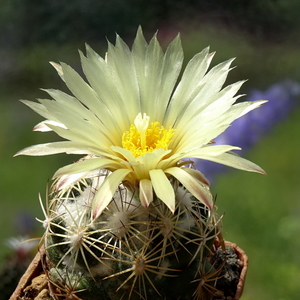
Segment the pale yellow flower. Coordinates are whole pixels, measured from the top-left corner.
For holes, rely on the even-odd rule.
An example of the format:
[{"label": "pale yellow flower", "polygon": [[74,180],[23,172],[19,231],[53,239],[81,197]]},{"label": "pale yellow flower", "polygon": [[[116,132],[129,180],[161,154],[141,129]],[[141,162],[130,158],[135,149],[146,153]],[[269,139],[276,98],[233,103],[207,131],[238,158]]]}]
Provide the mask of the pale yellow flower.
[{"label": "pale yellow flower", "polygon": [[187,65],[179,82],[177,82],[183,64],[183,53],[179,35],[172,41],[164,53],[155,35],[148,44],[139,28],[131,50],[118,35],[115,46],[109,43],[107,55],[104,60],[87,45],[86,49],[87,55],[80,53],[82,66],[87,82],[82,79],[71,67],[63,63],[59,65],[52,63],[73,95],[68,95],[58,90],[45,90],[53,100],[38,99],[39,103],[28,101],[22,101],[28,106],[47,119],[34,128],[39,131],[47,131],[52,130],[67,140],[31,146],[17,153],[27,155],[46,155],[64,152],[74,154],[87,154],[86,159],[59,169],[54,176],[59,178],[57,187],[61,188],[67,184],[82,177],[87,177],[93,170],[106,169],[110,172],[96,194],[94,202],[94,214],[96,218],[109,203],[120,183],[138,190],[141,203],[147,207],[152,201],[154,196],[160,198],[173,212],[175,208],[175,196],[171,178],[177,179],[194,196],[209,207],[213,205],[208,182],[202,173],[186,166],[191,162],[184,162],[183,159],[194,158],[209,160],[244,170],[265,173],[260,167],[230,152],[238,147],[227,145],[214,145],[211,141],[221,133],[236,119],[260,105],[266,101],[234,103],[240,96],[235,95],[244,81],[238,82],[221,89],[229,72],[232,59],[217,65],[208,72],[208,68],[214,54],[207,48],[193,57]]}]

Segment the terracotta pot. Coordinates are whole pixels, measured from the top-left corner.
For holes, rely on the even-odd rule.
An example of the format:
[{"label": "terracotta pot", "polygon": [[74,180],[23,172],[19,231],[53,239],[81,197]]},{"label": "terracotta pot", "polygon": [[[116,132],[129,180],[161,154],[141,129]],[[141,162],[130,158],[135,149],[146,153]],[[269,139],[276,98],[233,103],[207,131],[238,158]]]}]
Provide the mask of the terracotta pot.
[{"label": "terracotta pot", "polygon": [[243,291],[245,283],[246,275],[248,267],[248,258],[244,251],[234,243],[233,243],[226,241],[225,240],[225,244],[231,246],[235,251],[238,257],[238,258],[241,262],[242,268],[235,296],[233,300],[237,300],[241,298]]},{"label": "terracotta pot", "polygon": [[[40,250],[35,257],[22,277],[16,289],[12,295],[9,300],[20,300],[22,295],[24,295],[24,291],[26,291],[39,294],[40,295],[36,297],[33,295],[32,299],[39,300],[50,300],[52,299],[49,293],[47,285],[47,278],[43,275],[42,260],[45,254],[43,250]],[[244,251],[234,243],[229,242],[225,240],[225,245],[228,245],[234,249],[237,256],[240,261],[242,269],[234,298],[230,297],[231,300],[239,300],[243,292],[245,281],[248,265],[248,258]],[[38,286],[38,290],[34,291],[27,290],[32,280],[40,277],[40,285]],[[222,299],[226,300],[226,297],[218,297],[213,299],[217,300]],[[217,240],[214,247],[219,248],[220,244]],[[40,276],[44,276],[43,278]]]},{"label": "terracotta pot", "polygon": [[28,267],[26,271],[20,280],[14,292],[10,298],[9,300],[19,300],[19,297],[22,295],[25,288],[30,285],[31,281],[43,271],[42,266],[41,257],[43,254],[43,250],[42,252],[38,252]]}]

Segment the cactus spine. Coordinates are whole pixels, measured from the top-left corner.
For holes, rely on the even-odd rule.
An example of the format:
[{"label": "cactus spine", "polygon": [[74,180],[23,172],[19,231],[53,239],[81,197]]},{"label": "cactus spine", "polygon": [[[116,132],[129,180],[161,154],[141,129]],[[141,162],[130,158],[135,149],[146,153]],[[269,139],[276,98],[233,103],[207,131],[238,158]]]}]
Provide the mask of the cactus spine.
[{"label": "cactus spine", "polygon": [[49,194],[44,225],[46,229],[43,240],[47,256],[46,271],[52,283],[53,296],[58,299],[64,299],[73,295],[80,299],[108,299],[113,300],[124,299],[190,299],[210,299],[212,292],[205,298],[199,295],[199,283],[202,275],[210,271],[214,279],[217,272],[210,263],[212,245],[219,232],[219,220],[214,211],[209,210],[196,199],[191,196],[176,180],[172,181],[176,196],[176,209],[174,215],[162,201],[156,199],[146,208],[141,205],[136,193],[121,184],[115,193],[110,203],[98,218],[94,219],[91,208],[95,194],[108,172],[102,170],[89,178],[81,179],[66,190],[57,192],[52,189]]}]

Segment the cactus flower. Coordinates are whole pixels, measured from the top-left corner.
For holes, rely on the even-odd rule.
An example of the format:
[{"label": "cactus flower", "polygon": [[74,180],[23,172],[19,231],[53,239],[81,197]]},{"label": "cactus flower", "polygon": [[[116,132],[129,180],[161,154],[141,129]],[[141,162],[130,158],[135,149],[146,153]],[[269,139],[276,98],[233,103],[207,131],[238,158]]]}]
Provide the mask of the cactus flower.
[{"label": "cactus flower", "polygon": [[86,55],[80,52],[81,62],[86,81],[67,64],[52,64],[73,95],[69,95],[59,90],[46,89],[52,100],[39,99],[38,102],[22,101],[28,106],[46,119],[34,127],[36,131],[53,131],[66,140],[31,146],[20,151],[15,155],[46,155],[62,153],[87,155],[83,160],[60,168],[53,177],[57,179],[57,189],[66,188],[68,184],[86,176],[99,169],[105,169],[109,172],[96,194],[93,205],[93,214],[96,219],[109,204],[120,183],[137,190],[142,205],[146,207],[153,201],[154,195],[166,204],[173,213],[176,207],[174,190],[170,180],[176,179],[195,197],[211,209],[213,203],[208,181],[201,172],[189,167],[192,161],[183,161],[187,158],[194,158],[212,161],[243,170],[265,173],[259,166],[230,152],[241,148],[229,145],[216,145],[211,141],[228,128],[233,121],[266,102],[264,101],[234,103],[241,96],[236,94],[243,83],[242,81],[223,87],[233,59],[223,62],[207,71],[214,54],[207,48],[194,56],[189,62],[179,80],[183,62],[183,52],[179,35],[174,39],[164,53],[155,35],[148,44],[139,28],[131,50],[118,35],[115,46],[108,42],[108,50],[104,59],[86,45]]}]

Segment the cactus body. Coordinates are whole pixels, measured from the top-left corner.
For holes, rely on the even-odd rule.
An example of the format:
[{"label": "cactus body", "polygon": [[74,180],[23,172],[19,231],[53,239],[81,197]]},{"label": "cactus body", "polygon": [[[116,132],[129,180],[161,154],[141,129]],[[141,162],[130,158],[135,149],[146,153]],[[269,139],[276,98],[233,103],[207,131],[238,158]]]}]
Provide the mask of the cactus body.
[{"label": "cactus body", "polygon": [[[197,277],[201,275],[203,263],[209,261],[211,248],[218,232],[217,220],[215,214],[194,198],[176,181],[172,182],[176,195],[176,209],[174,215],[160,199],[156,199],[146,208],[142,206],[135,192],[122,185],[119,186],[110,203],[98,218],[93,218],[92,205],[97,191],[102,182],[106,172],[102,171],[97,176],[80,180],[64,191],[52,192],[50,196],[46,230],[44,241],[47,256],[49,277],[54,286],[59,287],[66,286],[76,292],[76,296],[86,300],[99,299],[99,295],[104,299],[116,300],[125,299],[191,299],[197,289]],[[61,297],[61,291],[56,298]]]}]

